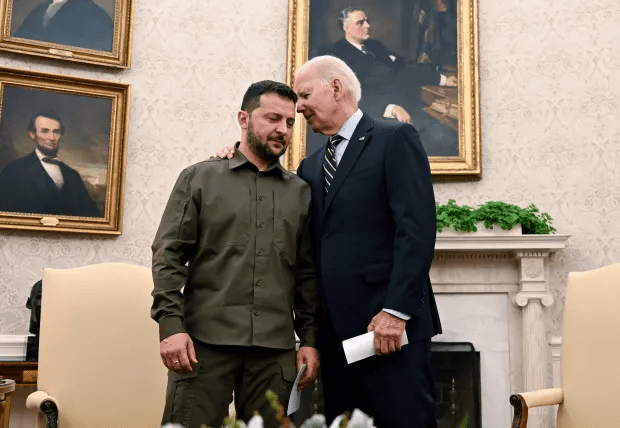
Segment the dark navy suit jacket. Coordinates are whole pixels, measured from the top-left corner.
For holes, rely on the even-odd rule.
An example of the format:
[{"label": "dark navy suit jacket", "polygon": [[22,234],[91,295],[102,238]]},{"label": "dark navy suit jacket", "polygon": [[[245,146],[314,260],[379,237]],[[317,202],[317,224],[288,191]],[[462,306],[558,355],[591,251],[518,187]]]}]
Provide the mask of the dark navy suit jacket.
[{"label": "dark navy suit jacket", "polygon": [[108,14],[91,0],[68,0],[51,19],[46,28],[43,27],[44,15],[51,2],[47,2],[37,7],[30,12],[13,36],[17,37],[78,47],[111,52],[113,47],[114,25],[112,20]]},{"label": "dark navy suit jacket", "polygon": [[436,232],[435,203],[429,164],[415,129],[410,125],[393,121],[375,120],[364,115],[356,128],[340,162],[326,199],[324,195],[324,174],[322,165],[326,144],[309,157],[303,160],[298,169],[298,175],[311,185],[313,200],[313,221],[316,263],[322,307],[340,341],[365,333],[372,318],[385,307],[411,315],[405,327],[410,341],[427,339],[442,331],[429,276],[430,267],[433,257]]},{"label": "dark navy suit jacket", "polygon": [[100,211],[88,192],[78,172],[61,162],[59,165],[63,175],[64,185],[62,189],[58,189],[53,181],[43,167],[34,150],[30,155],[18,159],[5,166],[0,173],[0,211],[43,214],[94,217],[102,217]]},{"label": "dark navy suit jacket", "polygon": [[[345,39],[341,39],[332,45],[326,53],[341,59],[353,70],[360,81],[362,88],[362,99],[360,103],[360,108],[371,116],[381,118],[388,104],[396,104],[405,107],[410,113],[413,109],[413,102],[419,98],[419,89],[422,85],[431,84],[439,84],[440,78],[439,72],[424,64],[406,64],[402,57],[388,50],[380,41],[373,39],[365,41],[364,46],[373,54],[365,54],[350,43]],[[394,56],[395,60],[390,59],[390,55]]]}]

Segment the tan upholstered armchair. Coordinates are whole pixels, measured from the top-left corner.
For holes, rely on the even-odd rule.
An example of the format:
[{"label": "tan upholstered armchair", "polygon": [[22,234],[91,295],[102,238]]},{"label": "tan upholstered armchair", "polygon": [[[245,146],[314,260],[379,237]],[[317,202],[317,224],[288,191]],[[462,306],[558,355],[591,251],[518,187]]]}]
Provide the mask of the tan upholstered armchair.
[{"label": "tan upholstered armchair", "polygon": [[527,426],[528,408],[559,404],[557,419],[557,428],[607,428],[620,426],[620,263],[590,271],[569,274],[565,307],[561,364],[561,388],[547,389],[510,396],[510,401],[514,408],[513,428],[522,428]]},{"label": "tan upholstered armchair", "polygon": [[26,406],[39,410],[37,427],[87,428],[96,427],[154,428],[160,426],[165,397],[167,371],[159,356],[158,326],[149,316],[153,285],[150,271],[147,267],[110,263],[63,270],[45,269],[43,280],[38,379],[38,391],[28,397]]}]

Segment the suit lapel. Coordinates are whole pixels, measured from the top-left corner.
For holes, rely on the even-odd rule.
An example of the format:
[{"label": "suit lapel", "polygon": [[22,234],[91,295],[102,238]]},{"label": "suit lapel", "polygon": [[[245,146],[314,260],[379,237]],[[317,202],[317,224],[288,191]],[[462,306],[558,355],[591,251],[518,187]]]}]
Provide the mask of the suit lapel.
[{"label": "suit lapel", "polygon": [[371,119],[364,115],[361,119],[356,128],[337,167],[336,174],[328,192],[323,213],[324,218],[331,203],[336,196],[342,184],[355,164],[365,146],[371,137],[370,132],[374,125]]},{"label": "suit lapel", "polygon": [[[326,145],[318,150],[317,156],[313,159],[313,163],[310,166],[310,171],[316,171],[317,173],[314,178],[315,184],[312,188],[315,189],[313,196],[313,204],[317,204],[317,208],[316,212],[323,214],[325,201],[324,193],[325,173],[323,167],[323,160],[327,147]],[[322,216],[320,220],[322,223]]]},{"label": "suit lapel", "polygon": [[[49,175],[41,163],[35,151],[33,151],[30,156],[30,162],[33,168],[32,172],[38,176],[33,182],[37,183],[39,187],[43,187],[47,191],[59,191],[55,184],[53,180]],[[63,177],[65,175],[63,172]]]}]

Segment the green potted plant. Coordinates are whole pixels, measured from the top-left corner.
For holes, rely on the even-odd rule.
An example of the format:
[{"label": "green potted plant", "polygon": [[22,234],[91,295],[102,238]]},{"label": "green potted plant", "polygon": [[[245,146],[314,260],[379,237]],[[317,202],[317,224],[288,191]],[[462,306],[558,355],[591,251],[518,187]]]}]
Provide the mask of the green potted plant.
[{"label": "green potted plant", "polygon": [[548,234],[555,233],[556,229],[551,224],[552,219],[549,214],[539,211],[535,205],[531,204],[525,208],[499,201],[489,201],[475,208],[464,205],[457,205],[454,199],[450,199],[447,204],[436,204],[437,226],[437,232],[441,232],[448,227],[458,232],[477,232],[480,226],[486,229],[498,228],[505,231],[512,230],[514,226],[520,225],[524,234]]}]

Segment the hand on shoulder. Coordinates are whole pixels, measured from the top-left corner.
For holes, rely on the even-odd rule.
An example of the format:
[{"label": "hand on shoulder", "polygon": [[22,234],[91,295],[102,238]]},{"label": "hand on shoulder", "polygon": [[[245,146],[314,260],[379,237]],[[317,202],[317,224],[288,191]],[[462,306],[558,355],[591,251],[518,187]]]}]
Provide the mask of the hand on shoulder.
[{"label": "hand on shoulder", "polygon": [[226,145],[228,146],[223,146],[219,148],[215,156],[210,156],[210,160],[211,159],[217,156],[218,157],[222,159],[226,159],[226,158],[230,159],[234,157],[234,146],[232,145]]}]

